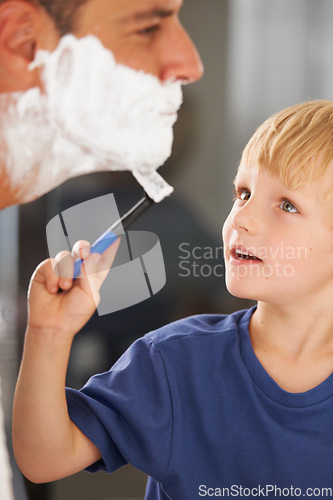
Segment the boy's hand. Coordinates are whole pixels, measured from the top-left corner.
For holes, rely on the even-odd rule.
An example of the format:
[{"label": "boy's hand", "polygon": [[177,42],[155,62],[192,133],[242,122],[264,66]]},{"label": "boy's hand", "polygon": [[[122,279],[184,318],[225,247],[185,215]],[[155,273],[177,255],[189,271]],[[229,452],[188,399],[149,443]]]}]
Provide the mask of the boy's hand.
[{"label": "boy's hand", "polygon": [[[100,299],[99,290],[107,275],[116,255],[120,242],[119,237],[102,255],[95,253],[90,254],[90,244],[85,241],[80,241],[75,244],[71,253],[67,251],[60,252],[54,259],[47,259],[38,266],[31,280],[28,295],[29,306],[28,329],[48,333],[59,335],[63,333],[74,336],[87,322],[95,311]],[[74,261],[79,257],[83,262],[79,278],[73,281]]]},{"label": "boy's hand", "polygon": [[[119,238],[101,255],[96,253],[90,254],[90,244],[82,241],[74,245],[73,252],[62,252],[53,259],[46,260],[37,268],[32,278],[29,289],[29,316],[22,361],[14,399],[13,412],[13,445],[17,462],[23,473],[31,480],[37,482],[53,481],[83,469],[101,458],[101,452],[75,425],[69,418],[65,390],[66,373],[73,338],[91,317],[99,303],[99,290],[112,264],[120,243]],[[74,262],[78,256],[83,260],[80,277],[73,281]]]}]

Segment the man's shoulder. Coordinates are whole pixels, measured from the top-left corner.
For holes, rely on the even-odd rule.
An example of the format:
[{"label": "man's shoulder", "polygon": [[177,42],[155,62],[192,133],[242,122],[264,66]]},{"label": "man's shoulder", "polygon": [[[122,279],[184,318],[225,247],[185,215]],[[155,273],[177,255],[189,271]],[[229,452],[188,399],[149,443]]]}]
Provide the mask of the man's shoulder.
[{"label": "man's shoulder", "polygon": [[251,315],[251,309],[247,310],[242,310],[229,314],[200,314],[180,319],[147,334],[144,338],[149,342],[153,342],[158,346],[171,342],[179,341],[185,339],[193,340],[201,337],[206,339],[213,336],[215,337],[224,336],[229,333],[238,333],[241,324],[245,319]]}]

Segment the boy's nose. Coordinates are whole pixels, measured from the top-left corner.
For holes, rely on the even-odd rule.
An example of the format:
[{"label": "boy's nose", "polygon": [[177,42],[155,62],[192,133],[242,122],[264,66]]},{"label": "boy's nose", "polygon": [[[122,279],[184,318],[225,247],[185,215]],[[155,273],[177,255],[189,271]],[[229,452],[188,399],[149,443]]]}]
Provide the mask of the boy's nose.
[{"label": "boy's nose", "polygon": [[167,53],[165,60],[165,64],[162,67],[159,80],[164,81],[172,79],[173,80],[183,81],[185,83],[192,83],[197,81],[202,77],[204,70],[201,59],[195,46],[187,33],[178,20],[178,24],[174,27],[172,36],[169,38],[168,47],[166,47]]},{"label": "boy's nose", "polygon": [[231,224],[232,228],[236,231],[244,232],[252,234],[256,233],[258,231],[259,221],[258,215],[254,209],[254,207],[249,204],[249,202],[241,208],[236,212],[234,214],[231,220]]}]

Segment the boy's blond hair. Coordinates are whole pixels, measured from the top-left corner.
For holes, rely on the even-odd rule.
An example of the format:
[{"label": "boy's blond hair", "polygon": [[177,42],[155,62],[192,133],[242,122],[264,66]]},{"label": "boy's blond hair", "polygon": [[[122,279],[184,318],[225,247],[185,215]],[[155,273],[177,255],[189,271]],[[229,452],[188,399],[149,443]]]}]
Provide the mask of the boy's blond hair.
[{"label": "boy's blond hair", "polygon": [[288,189],[294,190],[307,185],[315,181],[321,181],[321,188],[322,196],[325,201],[333,201],[333,101],[323,100],[315,100],[295,105],[285,109],[272,116],[259,127],[246,146],[243,152],[241,163],[248,166],[255,165],[259,170],[262,168],[279,177]]}]

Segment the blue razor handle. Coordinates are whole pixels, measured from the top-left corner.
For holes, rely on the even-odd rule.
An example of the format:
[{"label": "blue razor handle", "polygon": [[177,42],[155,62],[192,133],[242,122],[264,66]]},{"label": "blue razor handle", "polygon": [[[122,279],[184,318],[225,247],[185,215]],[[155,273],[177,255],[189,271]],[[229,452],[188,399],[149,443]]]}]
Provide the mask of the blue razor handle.
[{"label": "blue razor handle", "polygon": [[[108,230],[92,244],[91,249],[91,253],[97,253],[102,254],[118,237],[116,234],[109,230]],[[74,272],[73,279],[76,279],[79,275],[81,270],[82,264],[82,259],[76,259],[74,266]]]},{"label": "blue razor handle", "polygon": [[[91,246],[91,253],[97,253],[102,254],[106,249],[110,247],[123,231],[125,230],[147,210],[154,202],[146,193],[144,198],[143,198],[131,209],[102,234]],[[74,274],[73,279],[76,279],[80,273],[82,265],[82,259],[76,259],[74,266]]]}]

